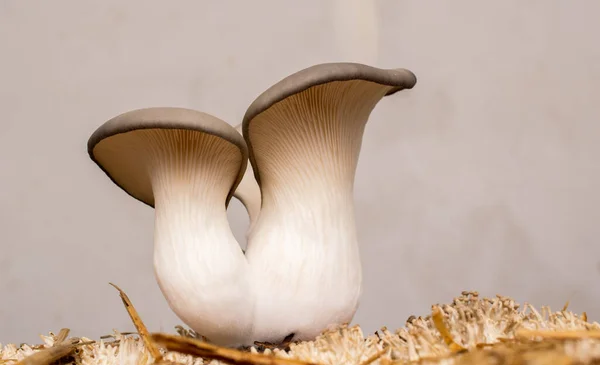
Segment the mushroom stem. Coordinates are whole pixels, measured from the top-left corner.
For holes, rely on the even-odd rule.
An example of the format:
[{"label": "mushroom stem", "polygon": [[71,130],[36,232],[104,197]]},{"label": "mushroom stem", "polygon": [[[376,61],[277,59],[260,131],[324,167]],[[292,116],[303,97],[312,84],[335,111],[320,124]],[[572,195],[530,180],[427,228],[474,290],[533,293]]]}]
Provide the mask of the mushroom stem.
[{"label": "mushroom stem", "polygon": [[[151,158],[155,161],[151,177],[155,201],[155,229],[154,264],[157,281],[172,310],[191,327],[215,343],[234,345],[245,344],[251,329],[252,299],[248,277],[248,264],[228,224],[225,203],[229,188],[235,178],[241,161],[232,161],[229,151],[213,151],[209,154],[201,154],[202,150],[195,146],[198,156],[191,158],[184,156],[175,156],[165,151],[154,151]],[[236,329],[232,334],[221,328]],[[241,322],[246,324],[240,328]]]},{"label": "mushroom stem", "polygon": [[251,157],[261,189],[262,203],[260,214],[250,233],[246,255],[252,268],[254,280],[261,283],[262,290],[257,296],[254,339],[276,342],[290,333],[296,333],[294,340],[312,339],[328,327],[350,322],[356,310],[361,290],[362,272],[355,224],[353,194],[354,178],[365,125],[373,108],[393,87],[363,80],[331,82],[311,87],[271,106],[246,122],[245,137],[251,151]]},{"label": "mushroom stem", "polygon": [[[251,164],[247,164],[243,177],[236,189],[233,196],[238,199],[244,206],[249,216],[249,225],[248,232],[250,231],[259,214],[261,206],[261,195],[260,188],[257,183],[254,176],[254,172]],[[242,135],[242,124],[236,127],[236,130]]]}]

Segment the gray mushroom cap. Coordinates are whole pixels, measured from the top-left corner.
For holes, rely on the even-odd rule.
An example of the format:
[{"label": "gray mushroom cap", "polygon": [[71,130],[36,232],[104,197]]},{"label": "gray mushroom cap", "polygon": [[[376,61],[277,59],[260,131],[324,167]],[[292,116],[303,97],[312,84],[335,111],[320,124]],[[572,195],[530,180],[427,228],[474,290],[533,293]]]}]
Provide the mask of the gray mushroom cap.
[{"label": "gray mushroom cap", "polygon": [[[248,149],[242,136],[230,125],[224,121],[211,115],[202,112],[184,108],[168,107],[154,107],[130,111],[119,115],[107,121],[94,132],[89,139],[87,147],[89,156],[106,174],[114,183],[134,198],[154,208],[154,199],[149,176],[140,173],[140,169],[113,169],[114,165],[119,161],[109,158],[105,159],[103,155],[104,150],[113,148],[120,143],[118,138],[113,137],[142,130],[159,130],[165,133],[178,130],[194,131],[199,136],[203,134],[216,136],[236,146],[242,155],[242,161],[238,175],[230,189],[226,201],[227,206],[246,169],[248,154]],[[127,153],[127,146],[118,145],[121,150]]]},{"label": "gray mushroom cap", "polygon": [[[312,87],[338,81],[364,80],[391,87],[385,96],[392,95],[401,90],[413,88],[417,81],[415,74],[404,68],[392,69],[382,69],[358,63],[325,63],[309,67],[286,77],[275,84],[258,96],[248,108],[244,116],[242,124],[242,131],[250,153],[249,158],[254,167],[256,163],[252,151],[252,147],[249,135],[249,125],[254,118],[274,105],[295,94],[300,93]],[[260,176],[255,168],[255,178],[260,185]]]}]

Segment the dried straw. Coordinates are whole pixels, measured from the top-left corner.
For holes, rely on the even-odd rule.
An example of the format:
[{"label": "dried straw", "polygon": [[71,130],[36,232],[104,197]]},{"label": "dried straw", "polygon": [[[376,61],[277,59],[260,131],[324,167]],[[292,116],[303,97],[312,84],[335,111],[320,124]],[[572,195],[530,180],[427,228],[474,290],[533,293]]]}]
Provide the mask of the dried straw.
[{"label": "dried straw", "polygon": [[369,336],[364,336],[359,326],[350,327],[346,326],[324,333],[313,341],[285,344],[279,347],[273,347],[262,344],[245,349],[230,349],[210,344],[199,334],[178,326],[178,335],[159,333],[149,334],[127,295],[115,285],[138,332],[138,336],[118,332],[95,341],[85,338],[68,338],[69,329],[62,329],[57,335],[41,336],[44,344],[35,346],[0,345],[0,365],[25,364],[29,365],[66,364],[96,365],[129,364],[143,365],[150,364],[230,364],[293,365],[326,364],[384,365],[401,364],[454,364],[459,365],[482,364],[520,364],[537,365],[600,364],[600,324],[589,322],[586,314],[578,315],[568,311],[568,303],[561,311],[553,312],[546,306],[539,311],[527,304],[522,307],[509,297],[481,298],[477,292],[464,292],[450,304],[433,305],[430,315],[419,317],[411,316],[404,327],[392,332],[385,328]]}]

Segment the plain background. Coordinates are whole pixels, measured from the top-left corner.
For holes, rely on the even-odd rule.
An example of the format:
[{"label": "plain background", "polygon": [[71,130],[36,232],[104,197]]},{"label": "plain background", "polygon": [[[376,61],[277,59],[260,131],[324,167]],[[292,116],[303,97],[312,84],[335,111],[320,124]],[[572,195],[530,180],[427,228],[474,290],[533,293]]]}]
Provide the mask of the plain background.
[{"label": "plain background", "polygon": [[[39,341],[38,335],[70,326],[73,335],[92,337],[134,329],[110,280],[124,288],[151,330],[171,331],[179,321],[169,310],[154,280],[152,266],[153,210],[124,194],[90,160],[85,149],[88,137],[103,121],[128,110],[151,106],[180,106],[206,111],[237,126],[250,102],[269,86],[293,72],[322,62],[355,61],[385,68],[407,67],[419,77],[416,87],[381,101],[366,128],[356,179],[356,211],[364,265],[364,294],[355,320],[369,333],[383,326],[399,328],[410,314],[427,314],[431,304],[450,301],[463,290],[477,290],[486,295],[504,294],[521,301],[560,309],[568,299],[574,311],[587,311],[591,319],[600,317],[600,190],[600,42],[600,2],[596,1],[378,1],[359,0],[249,1],[42,1],[0,0],[0,342]],[[248,220],[241,203],[233,202],[229,214],[235,235],[242,241]]]}]

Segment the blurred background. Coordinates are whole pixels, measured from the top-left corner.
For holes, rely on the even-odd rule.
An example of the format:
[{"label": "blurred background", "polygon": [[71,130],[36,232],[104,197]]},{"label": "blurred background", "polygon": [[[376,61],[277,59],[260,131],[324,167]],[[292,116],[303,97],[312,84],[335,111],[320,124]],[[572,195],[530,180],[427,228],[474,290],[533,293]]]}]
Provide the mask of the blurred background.
[{"label": "blurred background", "polygon": [[[260,93],[285,76],[320,62],[354,61],[384,68],[408,68],[419,77],[415,88],[382,100],[374,111],[366,129],[356,179],[356,210],[364,268],[364,294],[355,320],[366,332],[402,326],[409,315],[428,314],[431,304],[449,302],[463,290],[478,290],[484,295],[504,294],[523,302],[560,308],[569,300],[574,311],[587,311],[592,321],[600,318],[600,167],[598,161],[600,150],[600,1],[469,1],[435,2],[387,0],[221,1],[40,1],[0,0],[0,342],[39,342],[38,335],[70,326],[75,336],[95,337],[134,329],[116,291],[108,285],[109,280],[124,288],[151,331],[170,331],[180,322],[170,311],[155,282],[152,265],[153,210],[119,190],[87,157],[86,142],[91,133],[106,120],[125,111],[150,106],[178,106],[202,110],[237,126],[249,105]],[[249,219],[242,205],[234,199],[229,212],[232,228],[242,244]]]}]

